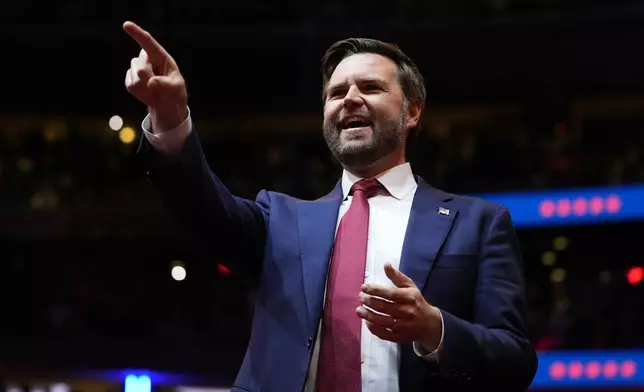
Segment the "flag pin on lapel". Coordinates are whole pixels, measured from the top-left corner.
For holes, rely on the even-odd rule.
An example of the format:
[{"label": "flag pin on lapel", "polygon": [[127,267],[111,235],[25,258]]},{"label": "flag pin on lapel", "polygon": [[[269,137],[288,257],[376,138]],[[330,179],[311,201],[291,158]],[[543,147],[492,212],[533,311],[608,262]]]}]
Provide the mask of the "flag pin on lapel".
[{"label": "flag pin on lapel", "polygon": [[442,215],[449,216],[451,210],[441,207],[440,206],[438,211],[439,215]]}]

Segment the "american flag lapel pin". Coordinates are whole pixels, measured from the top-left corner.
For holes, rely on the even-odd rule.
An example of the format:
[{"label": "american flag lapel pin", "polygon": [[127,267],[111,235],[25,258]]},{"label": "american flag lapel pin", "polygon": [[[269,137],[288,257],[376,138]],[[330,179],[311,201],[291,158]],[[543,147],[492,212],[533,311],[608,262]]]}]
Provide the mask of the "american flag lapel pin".
[{"label": "american flag lapel pin", "polygon": [[441,207],[440,206],[438,211],[439,215],[442,215],[449,216],[451,210]]}]

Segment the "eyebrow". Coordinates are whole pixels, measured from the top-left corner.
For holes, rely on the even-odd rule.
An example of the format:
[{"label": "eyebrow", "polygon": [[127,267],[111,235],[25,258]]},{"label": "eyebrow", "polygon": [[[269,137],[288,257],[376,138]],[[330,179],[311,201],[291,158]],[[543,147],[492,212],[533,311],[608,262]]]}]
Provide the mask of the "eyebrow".
[{"label": "eyebrow", "polygon": [[[360,85],[374,83],[380,85],[386,85],[387,83],[388,82],[384,79],[379,77],[368,77],[364,78],[361,78],[357,80],[357,84]],[[345,82],[340,82],[342,83],[330,84],[328,85],[326,91],[327,93],[334,90],[344,87],[346,87],[347,83]]]}]

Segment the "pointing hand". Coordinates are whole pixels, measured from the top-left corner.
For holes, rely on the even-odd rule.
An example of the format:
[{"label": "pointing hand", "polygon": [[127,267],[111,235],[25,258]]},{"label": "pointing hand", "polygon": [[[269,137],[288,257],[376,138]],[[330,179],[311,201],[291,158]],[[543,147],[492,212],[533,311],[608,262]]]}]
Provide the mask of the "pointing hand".
[{"label": "pointing hand", "polygon": [[132,59],[125,80],[125,85],[128,91],[141,102],[147,106],[150,111],[153,129],[171,130],[180,125],[186,118],[188,114],[187,103],[187,92],[184,78],[181,74],[175,61],[165,49],[146,31],[134,23],[129,21],[124,23],[123,28],[138,44],[141,48],[139,56]]}]

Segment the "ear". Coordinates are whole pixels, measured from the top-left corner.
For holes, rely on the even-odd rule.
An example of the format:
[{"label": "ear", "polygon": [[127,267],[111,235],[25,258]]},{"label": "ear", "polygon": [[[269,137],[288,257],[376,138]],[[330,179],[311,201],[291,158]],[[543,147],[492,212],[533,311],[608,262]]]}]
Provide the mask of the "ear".
[{"label": "ear", "polygon": [[420,120],[421,110],[421,105],[418,103],[412,103],[410,102],[407,106],[406,111],[407,109],[405,125],[407,129],[411,129],[417,126]]}]

